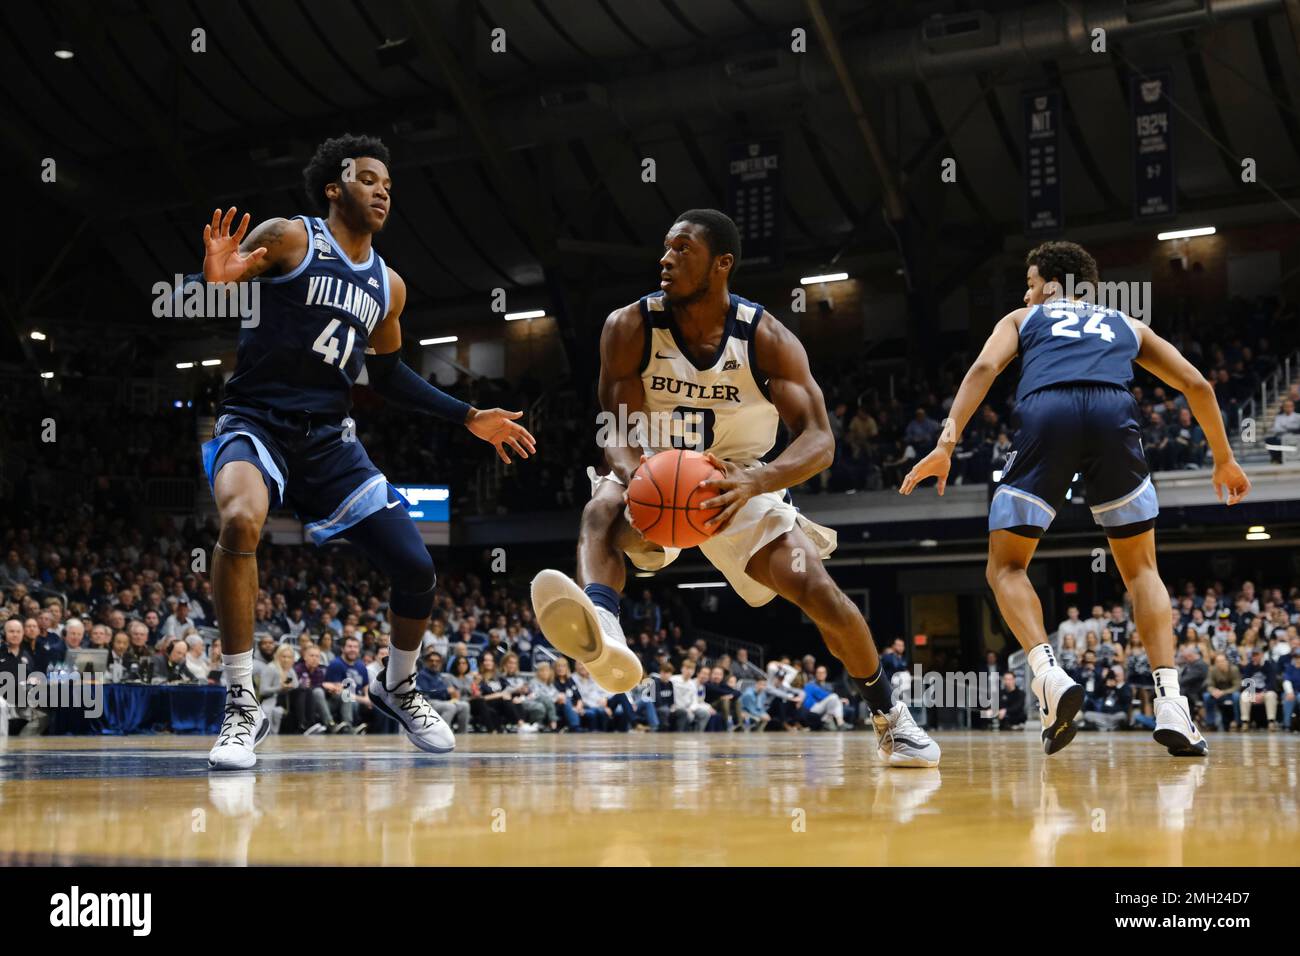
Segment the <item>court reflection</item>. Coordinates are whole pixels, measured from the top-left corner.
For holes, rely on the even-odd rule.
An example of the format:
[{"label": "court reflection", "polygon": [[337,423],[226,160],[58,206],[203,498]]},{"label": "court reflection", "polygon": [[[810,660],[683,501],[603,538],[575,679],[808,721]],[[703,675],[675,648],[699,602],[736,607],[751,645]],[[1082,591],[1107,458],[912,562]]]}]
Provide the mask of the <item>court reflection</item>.
[{"label": "court reflection", "polygon": [[423,756],[387,739],[278,738],[266,742],[256,771],[209,775],[193,739],[153,738],[10,741],[0,758],[0,855],[15,862],[160,862],[245,864],[516,865],[994,864],[1005,865],[1202,864],[1294,860],[1300,841],[1296,809],[1297,743],[1281,736],[1212,738],[1209,761],[1175,760],[1142,735],[1087,735],[1050,760],[1041,754],[1034,734],[947,734],[941,770],[887,769],[877,761],[871,736],[851,735],[584,735],[531,738],[470,737],[449,757]]}]

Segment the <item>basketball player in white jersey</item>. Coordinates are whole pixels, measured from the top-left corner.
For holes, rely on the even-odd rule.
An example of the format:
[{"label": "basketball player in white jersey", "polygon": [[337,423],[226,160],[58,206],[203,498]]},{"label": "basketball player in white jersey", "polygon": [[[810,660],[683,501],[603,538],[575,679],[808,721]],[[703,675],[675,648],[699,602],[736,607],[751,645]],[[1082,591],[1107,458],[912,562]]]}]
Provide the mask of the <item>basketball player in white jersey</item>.
[{"label": "basketball player in white jersey", "polygon": [[[786,489],[812,478],[830,465],[835,449],[821,390],[811,376],[806,353],[797,337],[759,306],[729,292],[728,281],[739,260],[740,238],[733,220],[716,210],[696,209],[681,214],[665,237],[660,290],[608,315],[601,338],[599,396],[603,411],[622,423],[646,415],[652,427],[637,433],[628,428],[604,448],[610,473],[598,477],[592,469],[592,499],[584,509],[577,554],[577,583],[558,571],[542,570],[532,583],[532,600],[541,630],[557,649],[583,662],[596,681],[609,692],[627,692],[642,680],[642,665],[628,647],[618,617],[626,576],[624,553],[642,570],[661,570],[681,553],[644,540],[625,517],[625,491],[642,458],[674,446],[704,452],[725,477],[706,482],[717,494],[700,505],[723,510],[706,525],[715,533],[699,548],[748,604],[761,607],[779,594],[807,613],[871,709],[881,759],[894,766],[933,767],[939,763],[940,748],[914,723],[904,703],[893,703],[868,626],[858,608],[835,585],[821,561],[836,548],[836,533],[804,518],[791,504]],[[759,461],[774,445],[779,421],[785,422],[792,441],[773,462]],[[669,435],[653,424],[671,417]]]}]

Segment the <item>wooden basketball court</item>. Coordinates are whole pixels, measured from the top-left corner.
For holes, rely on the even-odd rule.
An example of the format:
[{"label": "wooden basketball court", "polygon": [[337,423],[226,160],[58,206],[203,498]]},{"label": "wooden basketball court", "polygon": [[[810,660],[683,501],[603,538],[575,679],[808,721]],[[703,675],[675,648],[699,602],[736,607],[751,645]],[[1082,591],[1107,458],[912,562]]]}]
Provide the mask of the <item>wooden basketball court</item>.
[{"label": "wooden basketball court", "polygon": [[1082,735],[1058,757],[1044,758],[1033,732],[1017,733],[942,733],[943,766],[936,770],[887,770],[877,762],[870,734],[466,736],[449,757],[422,756],[397,738],[271,737],[259,751],[259,768],[244,774],[211,774],[205,767],[206,740],[192,737],[44,738],[0,740],[0,859],[6,863],[106,864],[625,865],[1187,865],[1284,864],[1300,857],[1300,823],[1296,802],[1299,737],[1284,734],[1212,735],[1208,760],[1172,759],[1144,733]]}]

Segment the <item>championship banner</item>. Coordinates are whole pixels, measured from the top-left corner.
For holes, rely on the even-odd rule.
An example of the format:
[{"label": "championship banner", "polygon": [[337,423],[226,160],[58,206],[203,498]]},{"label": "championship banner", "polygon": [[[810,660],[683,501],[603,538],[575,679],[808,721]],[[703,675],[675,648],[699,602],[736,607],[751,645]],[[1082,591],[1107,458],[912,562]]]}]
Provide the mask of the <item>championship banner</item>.
[{"label": "championship banner", "polygon": [[1138,221],[1170,218],[1176,214],[1176,196],[1169,100],[1172,73],[1166,71],[1130,78],[1130,96],[1133,127],[1134,190],[1133,218]]},{"label": "championship banner", "polygon": [[736,223],[742,240],[741,259],[747,265],[763,265],[775,268],[781,265],[783,257],[782,230],[782,199],[780,176],[780,138],[770,138],[729,144],[728,152],[727,212]]},{"label": "championship banner", "polygon": [[1064,229],[1060,175],[1059,139],[1060,101],[1059,91],[1051,91],[1028,94],[1023,98],[1025,133],[1025,235],[1030,236],[1050,236],[1060,233]]}]

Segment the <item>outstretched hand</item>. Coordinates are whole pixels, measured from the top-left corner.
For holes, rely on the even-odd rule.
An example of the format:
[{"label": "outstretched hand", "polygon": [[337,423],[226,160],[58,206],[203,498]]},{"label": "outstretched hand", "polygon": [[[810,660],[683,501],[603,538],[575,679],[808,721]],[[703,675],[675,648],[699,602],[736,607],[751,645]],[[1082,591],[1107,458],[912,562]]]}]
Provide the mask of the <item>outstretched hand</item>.
[{"label": "outstretched hand", "polygon": [[1250,480],[1238,463],[1233,459],[1220,464],[1216,463],[1214,467],[1212,479],[1218,499],[1224,502],[1224,493],[1225,487],[1228,493],[1226,503],[1229,507],[1241,501],[1249,492],[1251,488]]},{"label": "outstretched hand", "polygon": [[900,486],[899,493],[909,496],[919,483],[929,477],[937,477],[937,493],[943,497],[951,464],[951,457],[940,448],[935,448],[911,469]]},{"label": "outstretched hand", "polygon": [[237,209],[232,206],[223,217],[220,208],[214,210],[212,221],[204,227],[205,256],[203,266],[204,279],[209,282],[231,282],[239,280],[250,266],[262,259],[267,253],[267,247],[258,247],[246,255],[239,252],[239,247],[247,231],[251,216],[245,212],[234,235],[229,232]]},{"label": "outstretched hand", "polygon": [[534,437],[523,426],[516,423],[515,419],[521,418],[523,413],[519,411],[509,411],[499,408],[486,409],[471,409],[465,425],[475,436],[493,445],[502,461],[509,464],[512,460],[506,448],[512,448],[521,459],[526,459],[536,452]]}]

